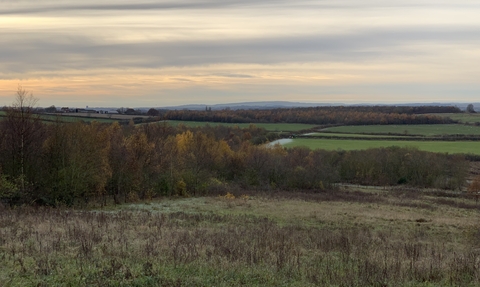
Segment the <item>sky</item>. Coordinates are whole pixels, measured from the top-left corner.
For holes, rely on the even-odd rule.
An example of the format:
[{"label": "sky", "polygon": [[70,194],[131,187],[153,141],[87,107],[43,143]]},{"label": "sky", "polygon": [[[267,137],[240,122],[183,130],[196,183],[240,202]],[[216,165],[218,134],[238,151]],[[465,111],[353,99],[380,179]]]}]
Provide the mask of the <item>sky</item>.
[{"label": "sky", "polygon": [[162,0],[156,1],[96,0],[0,0],[0,106],[12,104],[19,84],[39,99],[38,106],[143,107],[157,107],[187,104],[212,104],[259,101],[283,101],[331,103],[480,102],[480,1],[464,0],[449,1],[439,0],[229,0]]}]

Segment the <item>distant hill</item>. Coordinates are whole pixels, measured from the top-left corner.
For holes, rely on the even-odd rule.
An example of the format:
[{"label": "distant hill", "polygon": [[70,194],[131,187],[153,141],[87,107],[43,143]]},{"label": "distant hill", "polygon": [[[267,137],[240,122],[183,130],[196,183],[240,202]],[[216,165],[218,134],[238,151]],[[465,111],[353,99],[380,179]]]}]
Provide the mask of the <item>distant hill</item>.
[{"label": "distant hill", "polygon": [[[220,110],[229,108],[237,110],[240,109],[263,109],[286,108],[306,107],[325,106],[456,106],[464,111],[469,103],[457,103],[453,102],[445,103],[434,102],[428,103],[394,103],[396,104],[388,103],[356,103],[352,104],[338,103],[309,103],[301,102],[279,101],[262,101],[260,102],[243,102],[237,103],[217,104],[211,105],[199,104],[183,105],[175,106],[157,107],[158,109],[171,110],[204,110],[209,107],[213,110]],[[480,111],[480,103],[472,103],[477,111]],[[149,108],[140,108],[144,110]]]},{"label": "distant hill", "polygon": [[262,102],[252,102],[230,103],[224,104],[206,105],[198,104],[186,105],[159,107],[159,109],[174,110],[179,110],[183,109],[192,110],[205,110],[206,108],[210,108],[213,110],[220,110],[229,108],[232,109],[263,109],[286,108],[302,107],[323,106],[329,106],[344,105],[340,103],[304,103],[300,102],[278,101],[264,101]]},{"label": "distant hill", "polygon": [[[231,109],[235,110],[244,109],[264,109],[287,108],[307,107],[326,106],[456,106],[462,110],[466,110],[467,105],[471,103],[458,103],[454,102],[444,103],[437,102],[425,103],[347,103],[311,103],[301,102],[279,101],[261,101],[257,102],[248,102],[232,103],[208,105],[204,104],[194,104],[173,106],[153,107],[162,110],[204,110],[207,108],[214,110]],[[480,112],[480,102],[472,103],[476,111]],[[136,108],[145,112],[152,107],[142,107]],[[114,110],[117,108],[109,108],[108,109]]]}]

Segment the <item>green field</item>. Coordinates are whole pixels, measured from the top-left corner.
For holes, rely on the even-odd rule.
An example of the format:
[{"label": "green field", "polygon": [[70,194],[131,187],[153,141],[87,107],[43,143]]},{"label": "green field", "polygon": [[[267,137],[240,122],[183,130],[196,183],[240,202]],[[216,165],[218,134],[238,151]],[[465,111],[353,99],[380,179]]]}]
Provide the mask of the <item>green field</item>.
[{"label": "green field", "polygon": [[57,121],[62,122],[79,122],[77,121],[91,122],[96,121],[100,123],[112,123],[119,120],[105,118],[89,117],[69,116],[57,115],[59,116],[53,115],[41,115],[40,117],[41,119],[46,121],[47,122],[53,122]]},{"label": "green field", "polygon": [[303,130],[308,130],[317,127],[317,125],[302,124],[290,123],[277,123],[279,124],[271,123],[230,123],[208,122],[184,121],[177,121],[169,120],[168,123],[175,126],[182,124],[188,127],[199,127],[208,125],[213,126],[223,125],[232,127],[237,126],[240,128],[247,128],[251,125],[254,125],[258,127],[263,128],[269,131],[278,132],[295,132]]},{"label": "green field", "polygon": [[332,137],[353,138],[357,138],[355,139],[364,138],[393,138],[391,139],[398,138],[403,138],[403,136],[380,135],[359,134],[343,133],[327,133],[317,132],[315,133],[311,133],[305,134],[302,136],[321,137]]},{"label": "green field", "polygon": [[462,123],[473,123],[480,122],[480,113],[442,113],[438,114],[427,114],[430,115],[444,117],[448,117],[452,119],[452,120],[456,120]]},{"label": "green field", "polygon": [[339,150],[362,150],[372,148],[377,148],[394,146],[405,147],[415,147],[421,150],[433,152],[450,153],[480,154],[480,142],[468,141],[407,141],[385,140],[378,141],[372,140],[346,140],[324,139],[305,139],[294,139],[290,142],[283,145],[288,148],[300,146],[305,146],[312,149]]},{"label": "green field", "polygon": [[441,135],[453,135],[457,134],[468,135],[480,135],[480,126],[471,126],[452,124],[441,124],[437,125],[378,125],[356,126],[343,126],[327,128],[321,131],[325,131],[339,133],[371,134],[393,134],[416,135],[430,136]]},{"label": "green field", "polygon": [[[433,152],[450,153],[463,153],[480,154],[480,142],[470,141],[426,141],[404,140],[395,140],[402,138],[400,134],[406,136],[424,136],[429,137],[460,134],[465,135],[480,135],[480,127],[457,124],[446,124],[444,125],[380,125],[358,126],[342,126],[323,129],[322,132],[306,134],[306,136],[333,137],[351,138],[351,140],[339,139],[318,139],[298,138],[284,144],[285,147],[305,146],[314,149],[337,150],[361,150],[371,148],[377,148],[393,146],[408,147],[415,147],[421,150]],[[371,140],[376,138],[383,138],[380,140]],[[392,134],[398,134],[394,137]]]}]

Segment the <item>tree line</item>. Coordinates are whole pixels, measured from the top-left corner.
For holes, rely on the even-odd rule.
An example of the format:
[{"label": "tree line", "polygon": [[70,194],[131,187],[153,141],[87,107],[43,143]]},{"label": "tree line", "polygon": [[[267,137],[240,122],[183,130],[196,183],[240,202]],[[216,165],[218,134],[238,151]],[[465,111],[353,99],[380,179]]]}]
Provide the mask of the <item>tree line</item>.
[{"label": "tree line", "polygon": [[351,183],[387,186],[405,184],[412,186],[458,189],[464,184],[468,164],[462,156],[430,153],[413,149],[393,147],[360,151],[337,151],[311,150],[304,148],[285,149],[279,146],[253,145],[252,138],[266,131],[255,127],[241,129],[237,127],[205,127],[190,129],[183,126],[174,127],[164,124],[152,124],[137,126],[121,126],[117,123],[107,124],[77,122],[71,123],[44,124],[33,120],[26,125],[30,128],[20,129],[7,120],[0,123],[0,196],[4,201],[55,205],[60,203],[69,205],[101,198],[111,198],[117,203],[160,196],[174,196],[203,195],[224,193],[232,189],[249,190],[295,190],[319,192],[334,188],[337,183]]},{"label": "tree line", "polygon": [[192,110],[180,110],[164,111],[160,114],[163,118],[171,120],[201,121],[234,123],[299,123],[325,125],[336,125],[340,124],[349,125],[395,124],[435,124],[456,123],[453,119],[438,116],[426,113],[457,113],[462,111],[456,107],[431,106],[421,107],[372,106],[354,106],[350,107],[340,106],[335,107],[322,107],[265,109],[251,110],[229,110],[231,109],[198,111]]},{"label": "tree line", "polygon": [[394,147],[359,151],[329,151],[301,148],[286,149],[280,146],[269,147],[255,144],[271,135],[264,129],[251,125],[247,128],[221,126],[189,128],[183,125],[171,126],[164,122],[139,125],[101,124],[97,122],[86,123],[82,122],[70,123],[57,122],[45,124],[32,108],[36,100],[20,88],[15,104],[7,109],[5,117],[0,123],[0,200],[11,203],[62,204],[71,205],[101,199],[111,198],[117,203],[160,196],[189,196],[224,193],[233,189],[248,190],[308,190],[316,192],[334,188],[337,183],[355,183],[369,185],[391,185],[406,184],[412,186],[457,189],[464,185],[468,164],[462,156],[423,152],[415,149]]}]

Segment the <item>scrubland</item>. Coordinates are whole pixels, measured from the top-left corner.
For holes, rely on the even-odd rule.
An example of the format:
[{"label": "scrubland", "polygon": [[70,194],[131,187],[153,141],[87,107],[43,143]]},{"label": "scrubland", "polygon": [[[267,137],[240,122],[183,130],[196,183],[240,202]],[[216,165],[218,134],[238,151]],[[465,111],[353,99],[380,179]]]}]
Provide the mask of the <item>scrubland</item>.
[{"label": "scrubland", "polygon": [[39,207],[0,208],[0,260],[3,266],[0,270],[0,286],[478,286],[480,282],[480,241],[479,208],[474,199],[465,197],[461,194],[441,191],[362,189],[351,186],[319,193],[293,193],[283,192],[231,194],[216,197],[174,198],[107,206],[103,208],[91,207],[83,210]]}]

